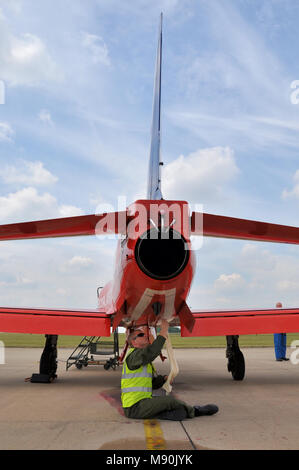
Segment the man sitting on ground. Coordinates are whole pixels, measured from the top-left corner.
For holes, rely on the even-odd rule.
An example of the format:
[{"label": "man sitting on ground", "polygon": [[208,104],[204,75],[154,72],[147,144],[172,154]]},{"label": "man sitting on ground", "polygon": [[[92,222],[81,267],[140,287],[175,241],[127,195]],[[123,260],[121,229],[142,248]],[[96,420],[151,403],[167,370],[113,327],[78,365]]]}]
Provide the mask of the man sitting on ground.
[{"label": "man sitting on ground", "polygon": [[187,418],[192,418],[205,415],[213,415],[218,411],[218,407],[212,404],[201,406],[191,406],[182,401],[176,399],[170,395],[164,396],[152,396],[152,389],[162,387],[168,377],[155,374],[155,370],[152,361],[160,354],[168,334],[168,322],[165,320],[161,320],[161,331],[155,340],[150,345],[149,334],[149,329],[146,325],[137,327],[131,331],[128,340],[130,348],[124,362],[122,371],[121,388],[122,393],[121,398],[125,415],[129,418],[138,419],[148,419],[152,418],[176,420],[180,421]]}]

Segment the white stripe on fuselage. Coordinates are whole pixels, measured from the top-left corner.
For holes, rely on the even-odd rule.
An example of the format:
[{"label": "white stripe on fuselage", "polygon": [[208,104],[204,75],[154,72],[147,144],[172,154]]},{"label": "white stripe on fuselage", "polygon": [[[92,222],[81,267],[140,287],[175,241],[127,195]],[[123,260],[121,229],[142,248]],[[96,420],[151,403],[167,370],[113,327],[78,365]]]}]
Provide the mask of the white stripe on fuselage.
[{"label": "white stripe on fuselage", "polygon": [[137,320],[144,312],[151,302],[155,295],[165,296],[164,313],[163,318],[170,320],[175,313],[174,309],[174,305],[176,292],[176,288],[171,289],[167,290],[154,290],[147,288],[146,289],[133,311],[131,317],[132,320]]}]

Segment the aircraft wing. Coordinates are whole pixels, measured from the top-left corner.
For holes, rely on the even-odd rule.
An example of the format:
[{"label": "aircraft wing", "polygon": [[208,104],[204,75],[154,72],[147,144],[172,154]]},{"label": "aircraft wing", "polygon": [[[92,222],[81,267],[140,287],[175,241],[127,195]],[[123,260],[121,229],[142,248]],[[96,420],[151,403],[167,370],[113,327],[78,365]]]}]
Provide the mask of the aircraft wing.
[{"label": "aircraft wing", "polygon": [[[11,240],[75,236],[98,235],[110,233],[126,233],[126,227],[127,215],[125,211],[118,212],[70,217],[0,225],[0,240]],[[191,235],[197,235],[258,241],[299,244],[299,228],[295,227],[262,222],[210,214],[193,212],[191,218]]]},{"label": "aircraft wing", "polygon": [[196,336],[219,336],[234,335],[257,334],[286,333],[299,331],[299,308],[292,308],[288,309],[282,308],[274,309],[236,310],[214,311],[191,311],[194,322],[192,332],[181,321],[181,336],[187,337]]},{"label": "aircraft wing", "polygon": [[52,309],[10,308],[0,307],[0,332],[21,333],[64,335],[93,336],[110,336],[110,328],[111,322],[110,317],[104,311],[96,310],[70,310]]},{"label": "aircraft wing", "polygon": [[299,244],[299,228],[295,227],[256,221],[203,213],[193,212],[191,218],[191,235],[200,235],[212,237],[230,238],[257,241],[298,244]]},{"label": "aircraft wing", "polygon": [[[33,309],[29,308],[10,308],[0,307],[0,332],[41,334],[64,335],[93,336],[110,336],[111,319],[104,311],[96,310]],[[126,212],[114,212],[116,213],[70,217],[0,225],[0,240],[10,240],[44,238],[72,236],[78,236],[113,233],[124,233],[126,226]]]},{"label": "aircraft wing", "polygon": [[125,233],[126,227],[126,211],[121,212],[107,213],[102,214],[78,216],[27,222],[16,223],[4,225],[0,225],[0,240],[6,240],[29,239],[73,236],[100,235],[110,233]]}]

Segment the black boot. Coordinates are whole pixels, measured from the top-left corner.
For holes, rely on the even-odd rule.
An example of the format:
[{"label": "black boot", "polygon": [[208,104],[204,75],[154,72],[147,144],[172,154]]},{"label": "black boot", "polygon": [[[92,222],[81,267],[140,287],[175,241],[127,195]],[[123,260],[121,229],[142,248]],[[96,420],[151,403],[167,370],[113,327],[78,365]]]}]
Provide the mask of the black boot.
[{"label": "black boot", "polygon": [[218,412],[219,409],[217,405],[211,404],[207,404],[209,405],[199,406],[194,406],[195,416],[195,417],[200,416],[208,415],[212,415]]}]

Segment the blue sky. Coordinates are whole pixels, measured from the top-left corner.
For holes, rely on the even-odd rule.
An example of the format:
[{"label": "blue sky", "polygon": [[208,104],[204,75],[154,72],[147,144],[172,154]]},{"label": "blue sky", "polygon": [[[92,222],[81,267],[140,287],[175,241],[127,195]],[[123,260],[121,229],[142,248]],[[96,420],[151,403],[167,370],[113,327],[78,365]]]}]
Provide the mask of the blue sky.
[{"label": "blue sky", "polygon": [[[117,207],[117,196],[126,196],[128,204],[145,195],[150,138],[154,68],[160,11],[164,12],[162,91],[162,191],[165,198],[187,200],[193,204],[202,204],[205,212],[299,226],[299,105],[292,101],[292,82],[299,79],[297,53],[299,42],[297,23],[299,4],[291,0],[196,0],[132,0],[128,1],[112,0],[51,0],[0,0],[0,78],[5,86],[5,103],[0,105],[0,223],[95,213],[103,203]],[[83,237],[55,240],[4,242],[0,245],[0,304],[5,306],[68,307],[96,307],[96,288],[112,279],[116,241]],[[297,246],[211,239],[205,239],[203,246],[197,253],[198,267],[190,297],[191,308],[271,307],[279,300],[286,306],[299,306],[299,252]]]}]

